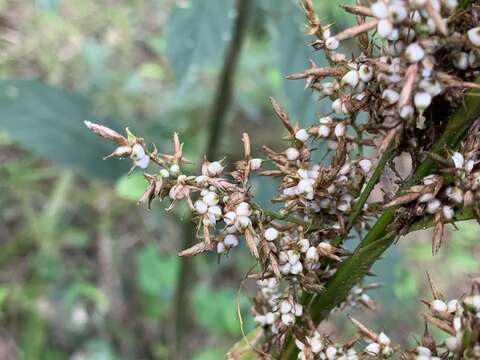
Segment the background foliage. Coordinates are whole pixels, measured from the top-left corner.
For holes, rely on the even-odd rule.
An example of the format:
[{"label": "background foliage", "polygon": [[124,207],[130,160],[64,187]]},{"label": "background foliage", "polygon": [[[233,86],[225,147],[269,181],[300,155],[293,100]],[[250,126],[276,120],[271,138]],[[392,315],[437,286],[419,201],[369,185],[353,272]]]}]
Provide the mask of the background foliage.
[{"label": "background foliage", "polygon": [[[183,213],[165,213],[166,204],[157,203],[148,214],[134,204],[146,185],[140,173],[127,178],[128,162],[100,160],[113,149],[84,129],[83,120],[99,121],[119,130],[127,126],[167,150],[171,133],[177,130],[185,143],[187,156],[195,161],[204,150],[208,133],[209,118],[219,75],[237,16],[235,0],[170,1],[166,0],[92,1],[33,0],[20,2],[1,0],[0,127],[0,359],[150,359],[193,358],[197,360],[221,359],[226,349],[241,337],[235,306],[240,302],[247,330],[253,327],[248,302],[251,283],[237,299],[239,283],[251,264],[245,248],[219,263],[214,256],[195,259],[196,280],[185,285],[190,289],[184,311],[190,324],[180,335],[189,341],[183,352],[175,346],[175,306],[181,262],[175,255],[182,246]],[[268,95],[274,95],[297,121],[305,125],[314,121],[317,112],[328,112],[329,103],[316,101],[300,82],[285,82],[284,75],[307,68],[309,58],[320,64],[326,60],[310,50],[302,26],[303,18],[294,0],[251,0],[245,41],[235,79],[233,101],[228,111],[218,153],[226,154],[231,161],[238,157],[240,132],[251,131],[256,149],[263,143],[275,148],[281,134],[268,105]],[[420,305],[415,299],[424,294],[424,270],[429,270],[441,285],[456,293],[457,279],[449,274],[452,268],[463,277],[480,272],[480,263],[468,259],[480,250],[473,241],[478,235],[468,222],[450,237],[458,245],[441,251],[452,252],[445,264],[442,254],[431,260],[429,235],[416,233],[400,241],[374,269],[384,287],[376,291],[382,326],[396,329],[395,340],[406,341],[405,332],[423,326],[404,316],[406,309],[417,312]],[[317,2],[322,15],[340,28],[352,21],[340,12],[337,2]],[[268,204],[271,183],[254,179],[261,203]],[[341,336],[352,333],[349,325],[342,323],[329,325]]]}]

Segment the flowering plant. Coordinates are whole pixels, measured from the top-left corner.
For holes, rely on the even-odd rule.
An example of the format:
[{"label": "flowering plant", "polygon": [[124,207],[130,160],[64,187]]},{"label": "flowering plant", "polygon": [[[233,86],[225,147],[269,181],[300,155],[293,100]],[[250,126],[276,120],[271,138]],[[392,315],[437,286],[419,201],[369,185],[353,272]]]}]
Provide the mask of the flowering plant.
[{"label": "flowering plant", "polygon": [[[395,350],[387,334],[374,332],[351,317],[360,334],[342,346],[318,331],[318,324],[338,308],[358,304],[372,308],[372,299],[365,293],[370,286],[361,283],[371,266],[394,241],[408,232],[433,226],[432,253],[437,253],[441,246],[445,224],[479,217],[480,170],[478,166],[480,125],[479,81],[480,55],[480,1],[424,0],[359,1],[343,8],[356,16],[358,24],[337,34],[321,24],[310,0],[302,0],[301,4],[307,19],[308,33],[316,38],[310,45],[316,50],[323,50],[330,66],[318,67],[312,60],[310,69],[290,75],[289,79],[305,79],[307,88],[332,101],[331,112],[323,115],[308,128],[296,127],[278,103],[271,99],[274,111],[287,132],[287,147],[280,152],[263,146],[265,158],[253,157],[248,134],[242,136],[244,156],[226,175],[224,160],[204,159],[198,175],[187,174],[179,136],[173,135],[173,154],[162,154],[128,130],[127,137],[101,125],[85,122],[88,129],[120,145],[110,156],[132,158],[134,167],[143,170],[149,185],[139,201],[148,207],[155,198],[170,198],[172,208],[179,201],[186,201],[192,212],[199,242],[180,252],[179,256],[190,256],[213,250],[220,256],[232,252],[243,240],[260,266],[260,271],[247,276],[257,280],[258,292],[252,302],[252,310],[261,333],[249,339],[247,348],[263,358],[334,359],[382,358],[391,356]],[[480,282],[475,282],[468,297],[446,301],[429,276],[433,300],[426,302],[432,314],[424,314],[426,321],[451,335],[444,343],[436,343],[427,330],[416,350],[403,352],[405,358],[426,359],[480,357]],[[279,192],[271,201],[282,205],[279,211],[264,209],[256,203],[248,185],[252,174],[279,178]],[[391,185],[377,202],[369,200],[372,191],[386,171],[391,174]],[[412,170],[405,180],[395,169],[394,160],[405,152],[411,158]],[[341,41],[355,39],[361,52],[358,56],[349,57],[339,51]],[[328,147],[327,161],[319,163],[312,160],[312,152],[320,142]],[[363,239],[353,253],[347,251],[343,244],[356,233]],[[354,346],[361,337],[369,344],[363,349],[355,350]],[[242,351],[232,350],[228,356],[233,359],[240,358]]]}]

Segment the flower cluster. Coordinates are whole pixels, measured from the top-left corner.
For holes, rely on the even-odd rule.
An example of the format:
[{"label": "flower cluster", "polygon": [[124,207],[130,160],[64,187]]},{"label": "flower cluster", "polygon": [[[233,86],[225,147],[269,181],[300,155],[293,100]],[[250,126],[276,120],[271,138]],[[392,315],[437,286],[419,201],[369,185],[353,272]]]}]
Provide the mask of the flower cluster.
[{"label": "flower cluster", "polygon": [[[282,344],[293,334],[302,359],[357,359],[352,343],[339,347],[317,332],[309,313],[304,310],[304,295],[320,293],[350,254],[342,245],[356,232],[362,236],[385,209],[398,207],[402,210],[391,231],[396,237],[431,216],[435,225],[433,248],[435,253],[440,247],[444,225],[459,219],[457,211],[474,207],[479,197],[480,171],[477,166],[480,147],[480,121],[474,125],[458,151],[447,149],[447,142],[435,143],[445,130],[448,118],[465,100],[464,90],[479,87],[474,81],[479,75],[480,55],[479,0],[470,2],[467,9],[461,9],[456,0],[381,0],[364,5],[345,6],[346,10],[356,16],[358,25],[334,35],[330,26],[323,26],[315,14],[311,0],[302,0],[310,35],[316,37],[311,45],[316,50],[323,50],[330,66],[320,68],[312,61],[310,69],[290,75],[288,79],[304,79],[309,90],[319,93],[322,101],[331,100],[331,111],[322,115],[307,128],[296,127],[275,99],[271,100],[274,111],[287,132],[286,145],[278,151],[264,145],[265,158],[252,158],[249,135],[243,134],[244,157],[231,166],[221,160],[203,159],[199,175],[192,175],[187,171],[179,137],[174,133],[172,154],[160,154],[155,147],[151,151],[142,140],[127,130],[127,138],[101,125],[86,122],[87,127],[99,135],[116,142],[119,146],[111,156],[132,157],[134,166],[143,169],[149,185],[139,202],[149,206],[155,198],[171,200],[171,208],[178,201],[185,200],[192,212],[199,240],[194,246],[180,252],[179,256],[189,256],[212,250],[223,257],[243,241],[260,266],[260,272],[248,275],[258,280],[258,292],[253,303],[254,319],[265,331],[265,350]],[[249,180],[253,173],[279,179],[278,194],[270,200],[279,206],[277,212],[262,208],[253,200]],[[389,338],[384,333],[376,334],[352,318],[363,339],[369,342],[361,356],[388,357],[393,353]],[[419,176],[411,174],[407,182],[397,174],[393,160],[403,153],[408,153],[415,168],[429,160],[438,166],[433,173]],[[373,303],[364,290],[369,287],[358,284],[336,303],[336,309],[359,304],[373,309]],[[382,201],[367,201],[372,190],[386,172],[392,173],[391,182],[399,190],[396,195],[385,190]],[[361,54],[351,57],[341,52],[341,42],[356,38]],[[445,320],[450,317],[448,310],[452,305],[436,297],[430,307]],[[326,162],[315,162],[311,156],[320,143],[327,147]],[[420,347],[415,356],[425,356],[428,351]],[[458,148],[458,142],[449,142],[449,147]],[[449,351],[453,351],[453,340],[449,340]],[[433,358],[436,352],[429,348]]]}]

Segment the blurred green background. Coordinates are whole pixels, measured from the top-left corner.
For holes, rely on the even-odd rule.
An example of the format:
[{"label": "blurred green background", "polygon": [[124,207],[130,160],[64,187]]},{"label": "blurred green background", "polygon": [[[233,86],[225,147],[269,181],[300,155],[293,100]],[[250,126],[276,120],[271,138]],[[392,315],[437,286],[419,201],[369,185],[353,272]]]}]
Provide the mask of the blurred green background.
[{"label": "blurred green background", "polygon": [[[120,131],[127,126],[163,151],[170,151],[172,131],[180,132],[187,158],[197,161],[205,151],[233,162],[241,155],[240,137],[243,130],[250,132],[257,154],[262,143],[278,149],[282,133],[270,109],[268,96],[275,96],[299,124],[312,124],[318,112],[326,112],[330,106],[303,89],[304,83],[283,80],[286,74],[306,69],[309,59],[323,65],[323,57],[309,49],[301,12],[295,1],[287,0],[84,0],[78,1],[56,0],[0,1],[0,359],[57,360],[183,359],[220,360],[231,345],[242,337],[235,307],[239,301],[247,330],[253,327],[247,296],[254,293],[254,283],[248,283],[239,297],[237,293],[242,278],[253,263],[244,246],[219,262],[215,255],[179,260],[175,254],[194,240],[184,207],[168,213],[164,210],[169,204],[156,202],[149,213],[135,204],[146,184],[139,172],[127,177],[129,161],[101,161],[114,147],[84,129],[83,120],[99,121]],[[463,290],[460,285],[465,278],[479,272],[479,246],[474,243],[479,233],[474,224],[464,224],[448,241],[437,258],[431,259],[429,234],[415,234],[401,240],[375,267],[377,277],[368,281],[383,282],[385,286],[371,294],[380,303],[377,314],[354,310],[356,315],[390,334],[398,343],[412,342],[406,333],[423,329],[420,321],[411,316],[420,312],[419,298],[425,294],[425,270],[429,270],[442,288],[453,294]],[[339,30],[355,20],[343,14],[338,1],[316,2],[321,18]],[[264,179],[253,179],[254,189],[265,206],[276,189]],[[354,332],[344,321],[337,321],[335,332],[342,339]]]}]

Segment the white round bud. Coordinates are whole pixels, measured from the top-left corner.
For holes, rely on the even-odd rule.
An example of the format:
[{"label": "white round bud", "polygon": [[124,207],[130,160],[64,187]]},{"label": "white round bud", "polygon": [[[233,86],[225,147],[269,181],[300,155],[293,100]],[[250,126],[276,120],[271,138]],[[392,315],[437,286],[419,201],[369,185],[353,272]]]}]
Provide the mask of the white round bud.
[{"label": "white round bud", "polygon": [[384,1],[380,0],[372,4],[371,7],[370,6],[373,16],[379,19],[383,19],[387,17],[388,15],[388,10],[387,6]]},{"label": "white round bud", "polygon": [[239,216],[249,216],[251,213],[250,209],[250,205],[246,202],[242,202],[236,207],[235,214]]},{"label": "white round bud", "polygon": [[391,344],[391,341],[389,337],[383,332],[382,331],[379,335],[378,340],[380,344],[387,346]]},{"label": "white round bud", "polygon": [[343,122],[336,124],[334,132],[336,137],[339,138],[344,136],[345,134],[346,128]]},{"label": "white round bud", "polygon": [[263,160],[259,158],[255,158],[250,160],[250,166],[251,170],[256,170],[260,169],[262,164]]},{"label": "white round bud", "polygon": [[448,350],[449,350],[453,352],[458,349],[460,345],[460,341],[455,337],[450,337],[445,340],[445,344]]},{"label": "white round bud", "polygon": [[380,352],[380,344],[376,343],[370,343],[366,348],[366,350],[369,354],[374,355],[378,355]]},{"label": "white round bud", "polygon": [[225,253],[226,249],[225,244],[222,242],[218,242],[217,245],[217,252],[218,254],[222,254]]},{"label": "white round bud", "polygon": [[432,214],[436,213],[436,211],[440,208],[441,204],[439,200],[437,199],[432,199],[427,203],[427,207],[426,209],[427,213]]},{"label": "white round bud", "polygon": [[329,136],[330,132],[330,128],[326,125],[323,125],[323,124],[319,126],[318,131],[318,135],[321,137],[325,138]]},{"label": "white round bud", "polygon": [[342,77],[341,82],[342,85],[347,85],[351,87],[351,88],[355,88],[357,85],[359,81],[359,75],[358,71],[354,70],[350,70]]},{"label": "white round bud", "polygon": [[286,156],[288,160],[293,161],[298,159],[299,155],[300,155],[298,150],[295,148],[288,148],[286,151]]},{"label": "white round bud", "polygon": [[225,245],[230,247],[234,247],[238,246],[239,242],[237,237],[235,235],[229,234],[224,239],[224,243]]},{"label": "white round bud", "polygon": [[440,312],[446,312],[448,309],[447,304],[443,301],[438,299],[434,299],[430,304],[430,306],[433,311]]},{"label": "white round bud", "polygon": [[228,225],[233,225],[235,221],[236,217],[236,213],[232,211],[229,211],[231,212],[227,212],[224,216],[223,219],[227,226]]},{"label": "white round bud", "polygon": [[385,89],[382,94],[382,98],[387,104],[388,105],[392,105],[398,102],[400,96],[399,93],[394,90],[390,89]]},{"label": "white round bud", "polygon": [[453,63],[455,66],[456,67],[461,70],[465,70],[468,69],[469,64],[468,55],[466,52],[462,52],[455,54],[453,59]]},{"label": "white round bud", "polygon": [[464,155],[458,152],[454,152],[451,157],[452,160],[456,169],[462,169],[464,165]]},{"label": "white round bud", "polygon": [[302,142],[306,142],[309,138],[310,136],[306,130],[305,129],[301,129],[296,132],[295,137],[296,139]]},{"label": "white round bud", "polygon": [[139,160],[134,160],[134,165],[142,169],[146,169],[148,167],[150,160],[149,156],[147,155],[144,156],[144,157],[137,159]]},{"label": "white round bud", "polygon": [[325,40],[325,47],[329,50],[335,50],[338,48],[339,44],[338,40],[334,37],[330,37]]},{"label": "white round bud", "polygon": [[276,239],[277,239],[278,235],[279,235],[278,231],[274,228],[272,227],[270,227],[266,229],[264,235],[266,240],[268,241],[272,241]]},{"label": "white round bud", "polygon": [[471,29],[467,32],[468,41],[469,40],[472,45],[476,47],[480,47],[480,27],[476,27]]},{"label": "white round bud", "polygon": [[203,201],[199,200],[197,200],[194,205],[196,211],[200,214],[204,214],[208,211],[208,207]]},{"label": "white round bud", "polygon": [[411,43],[407,48],[405,52],[406,57],[409,62],[411,63],[415,63],[420,61],[424,58],[425,54],[425,52],[421,46],[417,43]]},{"label": "white round bud", "polygon": [[363,171],[364,173],[368,173],[371,170],[372,166],[372,162],[368,159],[362,159],[359,163],[359,165]]},{"label": "white round bud", "polygon": [[378,22],[377,29],[378,35],[381,37],[386,38],[390,35],[393,30],[393,26],[391,22],[390,21],[386,19],[383,19]]},{"label": "white round bud", "polygon": [[373,69],[372,67],[365,64],[362,64],[359,68],[359,77],[363,82],[368,83],[373,77]]},{"label": "white round bud", "polygon": [[415,94],[414,99],[414,103],[416,108],[421,111],[425,110],[430,104],[432,99],[431,95],[427,92],[419,92]]},{"label": "white round bud", "polygon": [[448,206],[443,206],[442,209],[443,218],[447,221],[448,221],[452,220],[454,215],[454,211],[452,207]]},{"label": "white round bud", "polygon": [[209,206],[213,206],[217,204],[218,204],[219,200],[218,196],[215,192],[209,191],[203,196],[203,201]]}]

